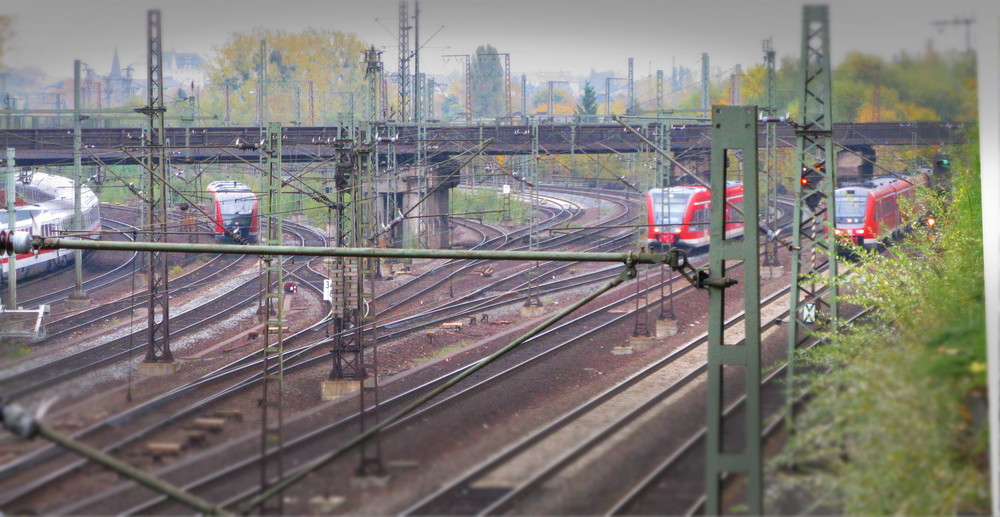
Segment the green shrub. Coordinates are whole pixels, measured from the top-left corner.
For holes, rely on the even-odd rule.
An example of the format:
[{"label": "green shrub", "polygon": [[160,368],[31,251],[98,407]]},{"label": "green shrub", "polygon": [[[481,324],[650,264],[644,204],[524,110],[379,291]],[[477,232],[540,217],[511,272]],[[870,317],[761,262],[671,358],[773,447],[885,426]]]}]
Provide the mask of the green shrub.
[{"label": "green shrub", "polygon": [[977,149],[972,148],[956,163],[951,193],[945,196],[923,191],[923,201],[937,216],[938,224],[932,229],[920,227],[886,254],[867,254],[840,283],[843,302],[873,309],[863,323],[844,324],[827,344],[800,355],[800,361],[815,368],[803,378],[812,397],[806,409],[796,417],[794,434],[773,467],[795,463],[800,473],[781,480],[803,488],[824,486],[833,505],[845,514],[923,514],[988,513],[990,506],[986,455],[988,432],[978,415],[982,412],[986,382],[985,322],[981,222]]}]

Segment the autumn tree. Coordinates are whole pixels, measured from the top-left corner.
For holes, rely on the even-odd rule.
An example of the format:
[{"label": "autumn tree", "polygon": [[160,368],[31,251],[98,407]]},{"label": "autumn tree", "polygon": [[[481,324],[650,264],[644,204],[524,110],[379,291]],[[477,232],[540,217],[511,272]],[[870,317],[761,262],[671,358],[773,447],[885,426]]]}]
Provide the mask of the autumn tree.
[{"label": "autumn tree", "polygon": [[236,33],[208,59],[208,88],[202,107],[224,118],[228,107],[230,120],[234,123],[250,123],[255,119],[261,61],[261,40],[265,41],[266,92],[268,120],[295,123],[329,124],[335,122],[337,112],[359,110],[363,79],[362,51],[368,45],[355,35],[326,29],[308,29],[297,33],[260,28],[248,33]]},{"label": "autumn tree", "polygon": [[583,120],[592,120],[597,114],[598,106],[596,93],[595,89],[591,86],[590,81],[585,81],[584,90],[576,109],[576,114],[581,115]]},{"label": "autumn tree", "polygon": [[497,117],[506,115],[506,95],[504,83],[504,72],[499,53],[492,45],[480,45],[476,50],[474,55],[470,59],[471,99],[472,115],[478,117]]},{"label": "autumn tree", "polygon": [[0,69],[4,68],[3,64],[3,60],[6,43],[9,39],[11,35],[11,18],[7,15],[0,15]]}]

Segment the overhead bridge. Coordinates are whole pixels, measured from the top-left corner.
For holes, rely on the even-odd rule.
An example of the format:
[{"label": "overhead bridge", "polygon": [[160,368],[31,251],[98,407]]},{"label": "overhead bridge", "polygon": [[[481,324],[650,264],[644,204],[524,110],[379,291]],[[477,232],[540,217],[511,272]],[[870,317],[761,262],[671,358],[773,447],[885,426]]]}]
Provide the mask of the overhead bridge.
[{"label": "overhead bridge", "polygon": [[[427,125],[424,145],[428,156],[441,159],[469,152],[488,139],[494,140],[482,153],[490,155],[519,155],[532,153],[532,131],[538,129],[538,154],[596,154],[646,152],[651,151],[639,137],[616,124],[576,124],[542,123],[537,125]],[[260,154],[249,145],[261,140],[261,129],[256,127],[195,127],[191,128],[167,128],[166,133],[169,159],[175,163],[234,163],[246,160],[256,162]],[[961,123],[935,122],[881,122],[877,123],[840,123],[834,125],[834,142],[849,148],[908,145],[944,146],[964,143],[964,129]],[[16,148],[18,166],[73,164],[73,133],[66,129],[0,129],[0,148]],[[84,128],[82,136],[82,160],[84,164],[134,164],[143,154],[141,128]],[[312,162],[332,159],[337,153],[339,126],[323,127],[286,127],[283,145],[283,162]],[[417,127],[413,125],[381,125],[376,126],[380,152],[394,152],[400,163],[406,163],[417,152]],[[674,152],[709,150],[711,145],[710,125],[671,125],[670,130],[671,147]],[[790,124],[778,124],[778,146],[795,146],[795,130]],[[631,123],[654,142],[665,129],[664,123]],[[764,124],[758,126],[763,143]]]}]

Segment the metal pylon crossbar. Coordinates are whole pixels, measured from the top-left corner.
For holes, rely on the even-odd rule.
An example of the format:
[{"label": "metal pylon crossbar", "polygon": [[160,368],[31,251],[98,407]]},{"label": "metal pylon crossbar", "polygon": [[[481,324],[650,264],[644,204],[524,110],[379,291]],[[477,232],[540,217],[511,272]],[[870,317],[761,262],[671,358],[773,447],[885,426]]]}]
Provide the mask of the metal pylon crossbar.
[{"label": "metal pylon crossbar", "polygon": [[794,188],[793,225],[791,271],[792,287],[789,309],[791,314],[788,329],[788,353],[789,405],[793,397],[794,367],[794,353],[805,334],[816,329],[820,323],[835,322],[837,316],[836,283],[837,274],[834,195],[836,184],[836,167],[832,137],[832,101],[828,10],[826,6],[804,6],[803,17],[801,61],[801,114],[796,128],[799,171],[801,175]]},{"label": "metal pylon crossbar", "polygon": [[[263,335],[261,442],[260,486],[262,493],[284,477],[283,453],[283,370],[284,304],[283,289],[284,285],[282,256],[261,257],[264,280],[260,319],[264,322]],[[281,169],[281,124],[272,122],[267,125],[264,150],[267,174],[264,178],[262,213],[266,215],[264,243],[269,246],[281,246],[283,240],[281,189],[282,176]],[[279,495],[262,502],[262,513],[282,514],[283,510],[283,498]],[[274,453],[269,458],[268,451],[273,449]]]},{"label": "metal pylon crossbar", "polygon": [[[727,152],[741,153],[744,194],[743,219],[751,223],[758,219],[758,209],[757,106],[713,106],[712,135],[710,241],[709,276],[705,283],[709,288],[708,355],[708,417],[706,477],[707,515],[722,514],[722,479],[725,474],[742,475],[746,481],[746,504],[750,515],[763,515],[763,473],[761,453],[760,344],[759,232],[748,229],[742,239],[725,239],[726,212],[732,218],[736,214],[727,210]],[[726,276],[726,261],[743,261],[742,297],[744,313],[742,341],[733,336],[727,341],[725,322],[726,290],[737,283]],[[735,451],[725,445],[724,424],[724,409],[728,401],[724,398],[742,392],[746,398],[742,433],[745,437],[743,449]],[[738,324],[728,330],[735,336],[740,334]],[[732,390],[723,390],[724,384],[735,386]],[[742,381],[742,390],[734,388]]]}]

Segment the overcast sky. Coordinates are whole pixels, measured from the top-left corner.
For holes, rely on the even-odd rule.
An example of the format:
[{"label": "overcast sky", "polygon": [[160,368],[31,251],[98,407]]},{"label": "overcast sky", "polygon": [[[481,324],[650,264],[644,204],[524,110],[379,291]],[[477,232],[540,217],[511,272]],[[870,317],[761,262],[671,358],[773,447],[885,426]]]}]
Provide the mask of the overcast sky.
[{"label": "overcast sky", "polygon": [[[746,68],[762,62],[762,40],[770,37],[779,56],[799,56],[802,3],[791,1],[752,1],[578,0],[421,0],[420,35],[426,42],[421,55],[421,70],[439,75],[458,70],[458,63],[444,61],[443,54],[470,54],[481,44],[493,44],[500,52],[510,52],[513,75],[541,71],[565,71],[584,76],[592,69],[625,73],[628,57],[634,57],[636,79],[662,69],[669,72],[673,63],[699,71],[701,52],[709,53],[713,69],[730,70],[736,63]],[[52,77],[71,77],[73,60],[80,59],[102,74],[108,73],[116,46],[123,66],[132,65],[139,71],[145,68],[146,9],[161,8],[164,48],[181,52],[197,52],[208,58],[232,33],[262,27],[295,31],[311,26],[351,32],[385,50],[383,57],[387,71],[396,71],[398,0],[345,1],[341,0],[220,1],[210,0],[4,0],[0,12],[12,16],[14,33],[4,60],[10,67],[37,66]],[[929,40],[940,51],[964,50],[966,25],[952,24],[938,30],[930,22],[974,18],[985,0],[967,1],[916,0],[912,1],[838,0],[831,2],[832,51],[835,62],[854,49],[890,58],[903,50],[922,51]],[[973,46],[976,32],[984,23],[971,25]]]}]

